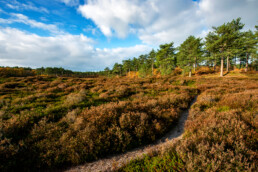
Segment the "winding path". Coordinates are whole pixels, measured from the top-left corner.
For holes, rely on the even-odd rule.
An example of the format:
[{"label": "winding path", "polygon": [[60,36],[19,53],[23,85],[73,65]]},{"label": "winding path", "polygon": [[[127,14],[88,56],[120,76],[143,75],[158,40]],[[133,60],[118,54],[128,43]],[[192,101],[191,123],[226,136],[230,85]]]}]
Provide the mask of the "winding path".
[{"label": "winding path", "polygon": [[177,125],[172,128],[166,135],[154,143],[153,144],[137,148],[134,149],[125,153],[120,154],[107,157],[103,159],[82,165],[71,168],[65,171],[70,172],[98,172],[100,171],[109,172],[120,167],[134,159],[139,158],[146,154],[155,150],[159,150],[163,148],[167,147],[175,142],[176,140],[181,139],[182,135],[184,131],[184,125],[186,120],[188,116],[190,107],[196,102],[197,98],[197,95],[192,101],[190,104],[189,108],[183,111],[178,121]]}]

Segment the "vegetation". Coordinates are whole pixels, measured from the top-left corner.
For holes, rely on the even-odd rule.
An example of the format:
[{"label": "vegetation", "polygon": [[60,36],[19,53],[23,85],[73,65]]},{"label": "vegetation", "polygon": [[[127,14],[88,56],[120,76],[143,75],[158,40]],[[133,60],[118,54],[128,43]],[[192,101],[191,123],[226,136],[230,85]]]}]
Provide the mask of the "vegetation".
[{"label": "vegetation", "polygon": [[22,76],[46,75],[68,77],[78,77],[89,78],[101,76],[106,76],[110,77],[119,75],[120,76],[128,75],[134,77],[143,77],[152,76],[158,74],[165,75],[172,74],[177,75],[175,69],[180,67],[184,74],[189,73],[189,77],[191,77],[197,69],[203,66],[211,68],[215,72],[217,72],[216,67],[220,65],[220,76],[224,76],[225,72],[224,71],[228,72],[235,69],[242,69],[246,72],[253,70],[257,71],[258,61],[257,51],[258,31],[258,26],[255,27],[257,31],[242,31],[245,25],[241,21],[241,17],[217,27],[213,27],[213,31],[208,33],[204,40],[197,38],[191,35],[178,47],[174,47],[174,42],[160,45],[158,50],[152,50],[147,54],[140,55],[138,58],[134,57],[131,59],[123,60],[121,64],[115,63],[112,69],[106,67],[103,71],[95,72],[75,72],[59,67],[43,67],[32,70],[31,68],[0,68],[0,76],[6,77],[15,76],[19,77]]},{"label": "vegetation", "polygon": [[177,120],[182,109],[186,108],[193,97],[197,93],[190,80],[185,80],[180,87],[178,78],[157,78],[135,79],[121,78],[118,80],[115,78],[111,79],[101,78],[91,79],[69,78],[38,76],[39,77],[2,78],[0,86],[1,90],[0,105],[1,134],[0,153],[0,168],[5,171],[13,170],[18,168],[25,171],[40,168],[54,168],[78,164],[88,161],[95,160],[111,153],[122,152],[134,147],[154,141],[165,133]]},{"label": "vegetation", "polygon": [[180,45],[179,49],[178,58],[179,64],[181,68],[184,68],[189,70],[189,77],[191,77],[192,72],[192,65],[194,68],[194,72],[196,71],[197,65],[198,64],[200,63],[202,59],[200,58],[202,55],[202,46],[201,39],[199,38],[195,38],[194,36],[190,36]]},{"label": "vegetation", "polygon": [[202,93],[198,97],[197,101],[192,107],[185,128],[185,132],[182,139],[179,140],[166,151],[161,153],[159,150],[156,154],[148,155],[143,159],[134,160],[129,164],[120,169],[119,171],[256,171],[257,167],[257,151],[258,149],[257,130],[258,96],[257,83],[258,85],[257,74],[255,78],[237,77],[218,78],[210,77],[199,77],[195,78],[198,90]]},{"label": "vegetation", "polygon": [[3,77],[18,77],[29,76],[33,76],[35,75],[35,71],[34,71],[30,68],[26,68],[12,67],[14,68],[6,67],[0,67],[0,76]]},{"label": "vegetation", "polygon": [[[142,159],[135,160],[118,170],[121,171],[255,171],[257,162],[257,128],[258,94],[257,65],[257,27],[255,32],[250,31],[242,32],[243,25],[240,18],[216,27],[211,31],[204,40],[190,36],[178,47],[174,47],[173,42],[159,46],[159,50],[153,50],[149,53],[132,59],[124,60],[122,64],[116,63],[112,69],[107,68],[103,71],[97,72],[75,72],[61,68],[52,67],[34,69],[15,67],[0,67],[0,171],[30,171],[59,168],[96,160],[111,154],[124,152],[132,148],[152,142],[166,133],[177,121],[182,110],[188,107],[195,96],[199,94],[197,101],[192,107],[187,123],[183,139],[179,140],[165,152],[159,151]],[[226,66],[227,76],[223,78],[218,76],[217,72],[224,76],[224,66]],[[185,77],[186,72],[195,77]]]},{"label": "vegetation", "polygon": [[76,72],[59,67],[49,67],[45,68],[43,67],[35,69],[32,69],[28,67],[0,67],[0,77],[21,77],[46,75],[49,76],[71,77],[93,78],[97,77],[101,75],[105,75],[105,73],[104,71],[96,72]]},{"label": "vegetation", "polygon": [[134,160],[132,161],[126,166],[116,171],[125,172],[132,172],[139,171],[146,172],[165,171],[169,172],[178,171],[184,171],[185,169],[182,159],[172,150],[169,150],[169,151],[163,154],[164,155],[159,155],[151,157],[150,156],[146,156],[142,159],[138,160]]},{"label": "vegetation", "polygon": [[190,77],[192,74],[192,68],[194,72],[199,66],[207,66],[215,71],[216,71],[216,66],[221,65],[220,76],[223,76],[224,66],[226,66],[226,72],[236,68],[240,69],[244,67],[246,72],[252,68],[253,70],[257,70],[257,40],[258,42],[257,31],[258,27],[256,27],[256,31],[254,32],[250,30],[245,32],[240,31],[245,27],[240,18],[236,19],[217,27],[213,27],[213,31],[209,33],[205,38],[205,41],[200,38],[196,38],[192,35],[187,38],[180,46],[175,48],[173,42],[166,44],[160,45],[157,51],[152,50],[149,54],[141,55],[137,58],[125,60],[120,64],[116,63],[111,71],[109,70],[110,73],[116,75],[124,75],[131,71],[139,72],[139,76],[142,77],[153,75],[154,68],[162,75],[172,74],[175,68],[179,67],[185,71],[183,72],[189,72]]}]

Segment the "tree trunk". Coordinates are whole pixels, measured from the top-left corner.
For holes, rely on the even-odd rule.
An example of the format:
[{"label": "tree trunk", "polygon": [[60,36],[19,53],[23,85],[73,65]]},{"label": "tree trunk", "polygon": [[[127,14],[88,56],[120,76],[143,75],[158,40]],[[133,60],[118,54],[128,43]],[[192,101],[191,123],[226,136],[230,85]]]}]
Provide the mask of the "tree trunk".
[{"label": "tree trunk", "polygon": [[240,70],[242,66],[241,59],[242,58],[239,58],[239,68]]},{"label": "tree trunk", "polygon": [[223,64],[224,66],[223,62],[224,64],[223,57],[221,57],[221,58],[221,71],[220,76],[223,77]]},{"label": "tree trunk", "polygon": [[216,69],[216,60],[214,60],[214,72]]},{"label": "tree trunk", "polygon": [[237,67],[237,57],[235,55],[235,70]]},{"label": "tree trunk", "polygon": [[189,76],[190,78],[192,74],[191,69],[190,67]]},{"label": "tree trunk", "polygon": [[152,63],[152,74],[153,76],[154,66],[153,61]]},{"label": "tree trunk", "polygon": [[229,56],[227,56],[227,67],[226,71],[229,72]]},{"label": "tree trunk", "polygon": [[195,57],[194,69],[194,73],[196,71],[197,63],[197,57]]},{"label": "tree trunk", "polygon": [[246,65],[245,72],[249,71],[248,70],[248,62],[249,54],[247,54],[246,57]]}]

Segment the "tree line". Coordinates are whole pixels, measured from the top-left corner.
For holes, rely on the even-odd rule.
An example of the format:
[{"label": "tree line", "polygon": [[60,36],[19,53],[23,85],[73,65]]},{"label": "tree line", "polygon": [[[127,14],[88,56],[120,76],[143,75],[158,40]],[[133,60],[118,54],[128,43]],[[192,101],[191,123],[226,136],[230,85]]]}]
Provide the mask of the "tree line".
[{"label": "tree line", "polygon": [[36,76],[41,75],[66,77],[75,77],[90,78],[97,77],[101,75],[105,75],[105,73],[104,71],[96,72],[77,72],[70,70],[65,69],[61,67],[48,67],[44,68],[44,67],[33,69],[29,67],[19,67],[15,66],[17,67],[0,67],[0,77],[19,77]]},{"label": "tree line", "polygon": [[177,67],[188,73],[192,76],[192,71],[196,71],[199,66],[207,66],[215,71],[220,65],[220,76],[223,76],[223,72],[227,72],[234,67],[239,69],[244,68],[246,72],[251,68],[257,71],[258,67],[257,45],[258,41],[258,26],[255,26],[255,31],[247,30],[249,31],[242,31],[244,25],[241,21],[240,17],[229,22],[217,27],[212,27],[212,31],[208,33],[206,37],[203,39],[190,35],[180,46],[175,47],[173,42],[160,45],[156,51],[153,49],[147,54],[140,55],[138,58],[134,57],[127,60],[123,60],[121,64],[117,63],[114,64],[112,69],[106,67],[103,71],[95,72],[76,72],[59,67],[43,67],[35,69],[18,67],[0,67],[0,76],[4,77],[44,75],[74,77],[91,77],[120,75],[121,76],[131,72],[136,72],[141,77],[150,76],[159,73],[163,75],[171,74]]},{"label": "tree line", "polygon": [[136,57],[127,60],[123,60],[121,64],[115,63],[112,69],[105,68],[106,75],[124,75],[133,71],[138,72],[140,76],[154,75],[154,70],[156,70],[163,75],[172,73],[176,67],[180,67],[184,72],[188,72],[191,77],[192,71],[196,71],[198,66],[207,66],[211,68],[215,71],[217,66],[220,66],[220,76],[223,76],[223,72],[228,72],[232,67],[237,68],[245,68],[246,73],[251,66],[255,70],[257,70],[257,46],[258,26],[255,26],[256,30],[254,32],[250,30],[246,31],[242,31],[244,25],[241,21],[240,17],[229,22],[217,27],[212,27],[212,31],[208,33],[204,39],[198,38],[192,35],[187,38],[179,47],[175,47],[173,42],[160,45],[158,51],[152,50],[148,54],[140,55],[137,59]]},{"label": "tree line", "polygon": [[35,75],[35,71],[32,71],[34,70],[28,67],[23,67],[25,68],[21,67],[0,67],[0,77],[20,77],[29,76],[33,76]]}]

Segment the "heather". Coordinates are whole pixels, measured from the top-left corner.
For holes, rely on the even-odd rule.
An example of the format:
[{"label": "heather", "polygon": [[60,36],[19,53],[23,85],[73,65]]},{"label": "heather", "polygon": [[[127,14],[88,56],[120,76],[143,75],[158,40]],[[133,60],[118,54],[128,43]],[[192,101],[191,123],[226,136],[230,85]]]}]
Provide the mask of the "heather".
[{"label": "heather", "polygon": [[83,163],[95,160],[116,153],[124,152],[132,148],[152,142],[156,140],[169,130],[176,122],[182,110],[188,107],[189,103],[197,93],[195,86],[196,81],[188,78],[181,78],[173,76],[130,79],[126,77],[114,78],[86,78],[43,76],[30,76],[28,77],[6,77],[0,79],[0,135],[1,139],[0,146],[0,167],[2,171],[13,171],[18,169],[21,171],[33,171],[36,169],[54,169]]},{"label": "heather", "polygon": [[191,107],[185,127],[185,131],[182,138],[177,140],[163,150],[155,150],[148,154],[144,158],[136,159],[123,167],[118,171],[255,171],[257,162],[257,122],[258,86],[257,74],[253,72],[245,73],[235,70],[220,78],[207,67],[202,67],[195,72],[193,77],[176,76],[172,75],[141,78],[120,77],[108,78],[104,77],[92,78],[61,77],[49,76],[5,77],[0,79],[0,135],[1,139],[0,146],[0,167],[2,171],[27,171],[60,169],[90,162],[115,154],[125,152],[134,148],[154,142],[175,126],[182,111],[187,108],[194,97],[198,96],[196,101]]},{"label": "heather", "polygon": [[151,153],[143,159],[135,160],[120,169],[119,171],[207,171],[256,171],[257,167],[257,121],[258,105],[257,75],[237,75],[229,73],[228,77],[222,78],[213,77],[213,75],[208,75],[204,77],[195,77],[197,88],[200,92],[196,102],[191,108],[190,113],[185,126],[185,130],[183,137],[170,146],[167,151],[156,150],[155,154]]}]

